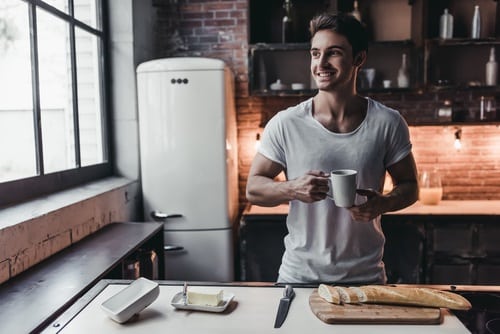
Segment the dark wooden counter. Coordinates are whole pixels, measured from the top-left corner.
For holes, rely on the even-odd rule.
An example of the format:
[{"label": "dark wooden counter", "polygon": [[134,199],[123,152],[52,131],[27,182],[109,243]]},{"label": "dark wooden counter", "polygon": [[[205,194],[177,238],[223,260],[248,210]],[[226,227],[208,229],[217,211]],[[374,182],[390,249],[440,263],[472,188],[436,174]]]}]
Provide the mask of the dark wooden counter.
[{"label": "dark wooden counter", "polygon": [[163,254],[162,250],[163,242],[162,223],[112,223],[15,277],[0,286],[0,333],[26,333],[37,332],[85,293],[100,280],[107,277],[113,270],[121,266],[121,262],[146,243],[152,246],[159,256],[160,272],[160,277],[163,277]]}]

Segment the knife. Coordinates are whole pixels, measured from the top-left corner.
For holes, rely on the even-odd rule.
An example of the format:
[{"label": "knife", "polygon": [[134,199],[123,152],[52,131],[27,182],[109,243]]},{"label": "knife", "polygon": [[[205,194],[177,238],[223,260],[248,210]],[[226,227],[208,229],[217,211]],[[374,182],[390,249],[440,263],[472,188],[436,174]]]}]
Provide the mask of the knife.
[{"label": "knife", "polygon": [[283,293],[283,297],[280,300],[279,306],[275,321],[274,328],[280,328],[286,318],[291,302],[294,298],[295,294],[291,285],[286,285]]}]

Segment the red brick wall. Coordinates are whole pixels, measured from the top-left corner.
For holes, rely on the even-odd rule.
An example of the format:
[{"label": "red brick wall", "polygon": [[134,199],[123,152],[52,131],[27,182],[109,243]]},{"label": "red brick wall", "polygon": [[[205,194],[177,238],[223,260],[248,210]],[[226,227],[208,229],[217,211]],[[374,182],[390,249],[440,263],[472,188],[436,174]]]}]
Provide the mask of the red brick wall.
[{"label": "red brick wall", "polygon": [[[247,29],[248,21],[247,0],[190,0],[166,1],[156,0],[155,5],[157,9],[156,31],[157,33],[157,57],[180,56],[203,56],[219,58],[227,62],[234,72],[236,80],[236,100],[238,119],[240,200],[241,208],[246,204],[245,188],[248,171],[255,149],[256,134],[262,131],[261,126],[276,112],[305,98],[295,97],[252,97],[248,95],[248,83],[247,60],[248,46]],[[455,126],[427,126],[411,127],[411,132],[418,169],[437,168],[443,175],[444,199],[500,199],[500,128],[495,125],[483,125],[467,126],[463,125],[462,130],[463,149],[458,152],[453,149]],[[451,98],[460,101],[466,107],[477,104],[477,94],[453,92],[439,93],[380,94],[373,97],[399,110],[410,122],[432,120],[436,107],[440,105],[443,99]]]}]

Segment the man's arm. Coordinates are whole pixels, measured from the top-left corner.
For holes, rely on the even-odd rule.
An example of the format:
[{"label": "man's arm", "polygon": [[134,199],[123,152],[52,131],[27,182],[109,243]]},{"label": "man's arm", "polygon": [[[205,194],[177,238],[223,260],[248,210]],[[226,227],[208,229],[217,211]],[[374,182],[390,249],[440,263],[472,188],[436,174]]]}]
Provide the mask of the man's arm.
[{"label": "man's arm", "polygon": [[328,175],[324,175],[322,171],[310,171],[303,176],[293,180],[287,181],[275,181],[274,179],[284,168],[279,164],[268,159],[259,153],[257,153],[252,163],[247,181],[246,194],[247,198],[251,203],[262,206],[274,206],[294,200],[299,200],[308,203],[324,199],[328,190]]},{"label": "man's arm", "polygon": [[384,195],[374,191],[366,190],[359,190],[358,193],[369,198],[366,203],[350,208],[351,213],[355,220],[368,221],[386,212],[396,211],[404,208],[416,202],[418,198],[418,190],[417,171],[415,162],[412,153],[411,153],[402,160],[388,167],[388,172],[392,179],[394,187],[390,192]]}]

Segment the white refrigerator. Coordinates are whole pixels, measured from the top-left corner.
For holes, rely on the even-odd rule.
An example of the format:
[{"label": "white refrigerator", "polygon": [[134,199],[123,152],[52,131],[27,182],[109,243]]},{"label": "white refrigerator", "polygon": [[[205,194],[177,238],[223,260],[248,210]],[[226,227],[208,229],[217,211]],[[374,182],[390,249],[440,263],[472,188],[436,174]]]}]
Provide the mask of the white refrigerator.
[{"label": "white refrigerator", "polygon": [[190,57],[156,59],[140,64],[137,68],[137,75],[142,193],[145,219],[164,222],[165,262],[165,279],[180,280],[225,282],[234,280],[233,227],[238,215],[238,200],[237,137],[233,74],[226,64],[218,59]]}]

